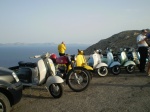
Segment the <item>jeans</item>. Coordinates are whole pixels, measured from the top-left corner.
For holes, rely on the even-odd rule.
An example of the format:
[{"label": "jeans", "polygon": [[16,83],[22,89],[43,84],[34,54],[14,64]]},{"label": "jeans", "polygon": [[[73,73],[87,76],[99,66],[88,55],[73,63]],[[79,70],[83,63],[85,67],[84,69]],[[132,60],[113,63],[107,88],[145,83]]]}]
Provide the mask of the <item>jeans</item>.
[{"label": "jeans", "polygon": [[146,59],[148,56],[148,51],[147,47],[139,47],[138,50],[140,54],[140,66],[139,67],[140,71],[145,71]]}]

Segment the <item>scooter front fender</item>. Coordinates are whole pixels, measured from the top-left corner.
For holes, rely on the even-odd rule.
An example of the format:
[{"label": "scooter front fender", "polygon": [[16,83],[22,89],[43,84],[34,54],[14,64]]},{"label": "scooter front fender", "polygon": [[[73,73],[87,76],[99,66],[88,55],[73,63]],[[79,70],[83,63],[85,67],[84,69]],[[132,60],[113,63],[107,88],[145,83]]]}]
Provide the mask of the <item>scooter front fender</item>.
[{"label": "scooter front fender", "polygon": [[106,63],[100,63],[94,68],[99,68],[103,66],[109,67],[108,66]]},{"label": "scooter front fender", "polygon": [[136,65],[135,62],[131,61],[127,61],[124,65],[125,66],[132,65]]},{"label": "scooter front fender", "polygon": [[50,85],[54,83],[63,83],[64,81],[61,77],[57,76],[52,76],[48,77],[48,78],[46,82],[46,86],[48,89]]},{"label": "scooter front fender", "polygon": [[121,64],[119,62],[115,61],[111,63],[109,67],[110,68],[117,65],[120,66]]}]

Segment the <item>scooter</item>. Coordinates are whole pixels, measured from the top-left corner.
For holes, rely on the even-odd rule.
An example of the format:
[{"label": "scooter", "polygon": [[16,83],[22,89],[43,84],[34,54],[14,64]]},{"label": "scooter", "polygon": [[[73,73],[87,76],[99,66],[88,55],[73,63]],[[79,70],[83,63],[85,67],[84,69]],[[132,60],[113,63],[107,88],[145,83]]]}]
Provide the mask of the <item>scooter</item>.
[{"label": "scooter", "polygon": [[101,59],[102,58],[101,55],[102,55],[101,52],[102,52],[100,48],[99,50],[94,50],[94,53],[90,55],[89,59],[88,60],[88,65],[92,67],[93,67],[93,68],[99,76],[107,76],[108,74],[108,65],[107,64],[102,62]]},{"label": "scooter", "polygon": [[124,67],[126,68],[124,69],[128,72],[126,73],[130,73],[130,74],[134,72],[135,68],[135,64],[136,65],[134,61],[128,59],[128,58],[125,51],[127,50],[124,48],[120,48],[120,54],[118,54],[118,56],[120,60],[121,66]]},{"label": "scooter", "polygon": [[82,67],[79,67],[75,66],[75,63],[76,59],[75,55],[72,55],[66,54],[63,56],[57,57],[56,54],[52,54],[50,57],[50,59],[52,59],[54,63],[56,68],[56,72],[57,76],[59,76],[63,78],[65,81],[66,79],[66,85],[67,83],[70,88],[71,89],[76,92],[80,92],[84,90],[89,86],[90,82],[90,76],[86,69]]},{"label": "scooter", "polygon": [[108,48],[106,50],[107,56],[106,56],[102,58],[102,62],[103,62],[107,64],[109,69],[110,69],[112,74],[116,75],[120,74],[121,70],[120,66],[122,65],[117,61],[114,60],[114,55],[113,57],[112,50]]},{"label": "scooter", "polygon": [[138,52],[133,48],[128,48],[126,51],[127,57],[129,60],[134,61],[137,67],[139,67],[140,62],[139,59],[139,52]]},{"label": "scooter", "polygon": [[[22,61],[18,62],[19,66],[18,65],[18,70],[16,72],[17,75],[21,82],[22,82],[23,86],[30,86],[28,87],[36,86],[45,85],[43,84],[47,85],[45,86],[46,88],[54,98],[60,98],[63,94],[63,87],[62,83],[65,81],[61,78],[62,77],[56,76],[55,71],[55,67],[51,59],[49,59],[50,54],[48,53],[41,55],[37,55],[29,58],[39,58],[37,62],[36,63],[28,62],[24,62]],[[11,69],[13,69],[12,67]]]},{"label": "scooter", "polygon": [[76,59],[75,66],[80,67],[82,67],[86,69],[89,73],[91,79],[92,79],[94,70],[91,66],[89,66],[87,62],[88,58],[86,56],[85,58],[84,51],[83,50],[79,50],[78,48],[78,54],[76,55]]}]

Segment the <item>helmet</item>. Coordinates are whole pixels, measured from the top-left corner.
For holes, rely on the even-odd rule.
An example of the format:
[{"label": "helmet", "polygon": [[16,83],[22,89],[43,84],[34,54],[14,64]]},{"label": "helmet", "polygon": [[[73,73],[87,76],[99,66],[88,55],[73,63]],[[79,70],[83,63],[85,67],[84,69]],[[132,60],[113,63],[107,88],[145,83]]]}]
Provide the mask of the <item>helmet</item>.
[{"label": "helmet", "polygon": [[50,59],[52,59],[52,60],[55,64],[57,56],[57,55],[53,53],[53,54],[50,55]]},{"label": "helmet", "polygon": [[78,48],[78,54],[80,55],[84,55],[84,51],[83,50],[79,50]]}]

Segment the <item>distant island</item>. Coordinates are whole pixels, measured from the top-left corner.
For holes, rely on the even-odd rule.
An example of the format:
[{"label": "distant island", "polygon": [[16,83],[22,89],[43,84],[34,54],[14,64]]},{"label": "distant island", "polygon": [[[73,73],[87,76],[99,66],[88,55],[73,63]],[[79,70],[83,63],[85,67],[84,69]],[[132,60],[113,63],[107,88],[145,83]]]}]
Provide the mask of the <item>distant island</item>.
[{"label": "distant island", "polygon": [[[23,43],[17,42],[15,43],[0,43],[0,46],[56,46],[59,44],[53,43]],[[68,46],[87,46],[87,47],[91,45],[89,44],[81,44],[75,43],[71,43],[69,44],[65,44]]]}]

